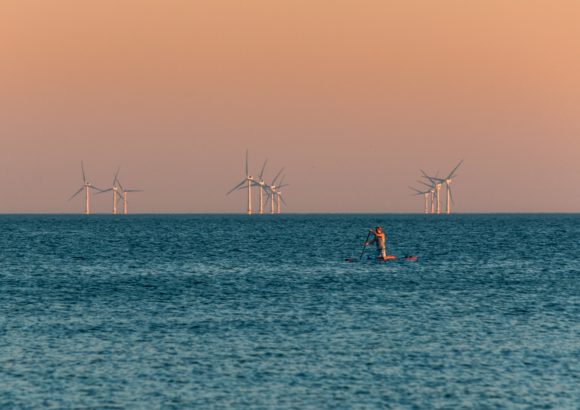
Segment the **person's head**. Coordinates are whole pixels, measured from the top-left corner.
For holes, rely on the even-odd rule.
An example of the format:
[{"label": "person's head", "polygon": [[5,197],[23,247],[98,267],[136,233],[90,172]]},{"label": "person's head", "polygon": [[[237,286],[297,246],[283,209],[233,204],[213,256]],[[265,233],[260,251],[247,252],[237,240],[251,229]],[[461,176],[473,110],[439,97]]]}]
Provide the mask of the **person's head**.
[{"label": "person's head", "polygon": [[379,226],[378,225],[375,229],[375,231],[380,233],[381,231],[382,233],[382,228]]}]

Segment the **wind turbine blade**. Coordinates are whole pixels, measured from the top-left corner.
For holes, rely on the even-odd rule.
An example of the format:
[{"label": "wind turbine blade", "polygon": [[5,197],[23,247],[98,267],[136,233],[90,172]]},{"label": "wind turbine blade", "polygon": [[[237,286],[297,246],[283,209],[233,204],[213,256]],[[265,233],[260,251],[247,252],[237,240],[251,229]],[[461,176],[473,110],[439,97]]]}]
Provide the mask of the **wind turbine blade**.
[{"label": "wind turbine blade", "polygon": [[117,181],[118,185],[122,192],[123,191],[124,193],[124,189],[119,180],[117,178]]},{"label": "wind turbine blade", "polygon": [[413,187],[408,186],[410,187],[408,188],[416,192],[418,196],[418,194],[423,194],[423,192]]},{"label": "wind turbine blade", "polygon": [[244,185],[246,182],[246,180],[245,180],[241,182],[225,194],[228,195]]},{"label": "wind turbine blade", "polygon": [[423,175],[423,177],[427,179],[433,183],[434,183],[434,178],[428,175],[425,171],[421,170],[420,171]]},{"label": "wind turbine blade", "polygon": [[290,184],[283,184],[279,185],[275,188],[278,189],[285,187],[290,186]]},{"label": "wind turbine blade", "polygon": [[81,161],[81,169],[83,178],[83,182],[86,183],[86,177],[84,167],[83,161]]},{"label": "wind turbine blade", "polygon": [[268,160],[267,158],[264,162],[263,166],[259,175],[260,180],[263,180],[263,176]]},{"label": "wind turbine blade", "polygon": [[84,190],[85,187],[84,186],[82,187],[69,198],[68,201],[70,201],[80,193]]},{"label": "wind turbine blade", "polygon": [[448,186],[450,196],[452,204],[455,205],[455,203],[452,191],[450,186]]},{"label": "wind turbine blade", "polygon": [[272,186],[275,185],[276,182],[284,170],[284,168],[282,168],[275,177],[271,184]]},{"label": "wind turbine blade", "polygon": [[120,171],[120,167],[118,167],[114,177],[113,183],[112,185],[114,186],[118,180],[118,176]]},{"label": "wind turbine blade", "polygon": [[91,185],[90,184],[89,188],[92,189],[102,192],[104,192],[103,190],[95,186]]},{"label": "wind turbine blade", "polygon": [[108,188],[110,189],[103,190],[99,192],[96,193],[96,195],[102,194],[108,192],[112,191],[112,188]]},{"label": "wind turbine blade", "polygon": [[428,175],[423,171],[421,170],[422,174],[423,172],[423,177],[427,179],[432,183],[435,185],[438,182],[443,182],[446,180],[436,177],[438,176],[433,177]]},{"label": "wind turbine blade", "polygon": [[130,190],[126,190],[123,192],[142,192],[145,190],[128,189]]},{"label": "wind turbine blade", "polygon": [[248,189],[247,182],[249,180],[252,187],[259,186],[257,187],[261,187],[261,184],[256,181],[252,179],[245,179],[247,180],[243,182],[243,185],[238,188],[237,189],[237,190],[241,190]]},{"label": "wind turbine blade", "polygon": [[433,183],[432,185],[430,185],[422,181],[418,180],[417,182],[418,182],[429,188],[433,188],[434,187]]},{"label": "wind turbine blade", "polygon": [[287,206],[287,204],[282,195],[280,193],[279,195],[281,196],[279,196],[284,205]]},{"label": "wind turbine blade", "polygon": [[455,173],[462,164],[464,160],[461,160],[457,166],[452,170],[447,178],[448,179],[449,179],[453,178]]}]

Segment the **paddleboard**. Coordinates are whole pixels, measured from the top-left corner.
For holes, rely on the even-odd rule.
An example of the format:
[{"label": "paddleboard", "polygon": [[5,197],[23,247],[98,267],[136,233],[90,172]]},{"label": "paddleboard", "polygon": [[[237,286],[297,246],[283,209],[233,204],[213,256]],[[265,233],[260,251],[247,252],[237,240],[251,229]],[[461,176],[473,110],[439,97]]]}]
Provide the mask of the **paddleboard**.
[{"label": "paddleboard", "polygon": [[[384,259],[380,257],[368,257],[365,259],[346,258],[344,261],[349,263],[364,262],[384,262],[393,261],[397,260],[397,257],[393,255],[389,255]],[[417,257],[415,256],[410,256],[408,255],[402,258],[402,259],[406,261],[417,261]]]}]

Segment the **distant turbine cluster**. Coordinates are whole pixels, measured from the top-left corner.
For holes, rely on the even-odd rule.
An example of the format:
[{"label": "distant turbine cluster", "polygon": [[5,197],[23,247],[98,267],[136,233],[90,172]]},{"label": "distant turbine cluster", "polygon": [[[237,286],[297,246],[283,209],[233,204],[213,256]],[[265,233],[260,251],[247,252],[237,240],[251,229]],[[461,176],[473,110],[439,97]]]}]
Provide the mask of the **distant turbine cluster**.
[{"label": "distant turbine cluster", "polygon": [[252,176],[249,171],[249,160],[248,151],[246,151],[245,166],[245,178],[225,195],[228,195],[235,191],[247,189],[247,214],[250,215],[253,213],[252,188],[257,187],[259,195],[259,209],[258,213],[262,214],[266,213],[266,208],[269,203],[269,214],[281,214],[281,202],[285,205],[287,205],[282,195],[282,188],[289,185],[284,183],[285,176],[282,175],[284,168],[280,170],[268,185],[264,179],[264,173],[268,160],[265,160],[258,176]]},{"label": "distant turbine cluster", "polygon": [[101,189],[95,186],[87,180],[83,162],[81,162],[81,169],[83,180],[83,186],[74,194],[69,198],[69,202],[84,190],[85,192],[85,209],[84,213],[88,215],[91,211],[90,203],[91,195],[90,196],[92,190],[98,191],[96,195],[108,192],[113,192],[113,207],[112,214],[118,214],[118,199],[122,200],[123,204],[123,214],[127,214],[127,194],[133,192],[142,192],[142,190],[132,189],[127,189],[122,186],[118,178],[119,173],[119,169],[116,171],[111,188],[105,189]]},{"label": "distant turbine cluster", "polygon": [[423,180],[417,181],[428,189],[422,189],[422,190],[411,187],[409,188],[416,192],[414,195],[423,195],[424,199],[424,214],[442,214],[441,201],[441,190],[444,183],[446,188],[446,195],[445,204],[446,206],[445,213],[450,214],[452,210],[452,203],[454,206],[454,201],[451,186],[457,171],[463,162],[463,160],[444,178],[439,178],[438,173],[434,176],[429,176],[425,171],[421,170]]}]

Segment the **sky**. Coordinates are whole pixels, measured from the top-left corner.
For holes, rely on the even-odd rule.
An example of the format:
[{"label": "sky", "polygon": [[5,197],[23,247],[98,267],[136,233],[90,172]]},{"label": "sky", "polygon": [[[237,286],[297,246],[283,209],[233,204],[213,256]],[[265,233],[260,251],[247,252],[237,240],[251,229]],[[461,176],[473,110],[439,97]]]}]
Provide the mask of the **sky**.
[{"label": "sky", "polygon": [[[251,173],[256,174],[267,157],[266,181],[285,166],[287,212],[422,212],[422,198],[411,195],[410,185],[419,187],[420,169],[443,176],[464,159],[453,186],[457,212],[580,212],[580,1],[326,0],[86,0],[2,0],[0,8],[0,213],[81,212],[82,198],[66,201],[82,184],[80,163],[83,159],[90,182],[107,189],[119,165],[121,182],[128,188],[145,189],[130,198],[130,212],[244,212],[244,193],[224,194],[244,177],[244,154],[249,149]],[[111,196],[95,196],[93,206],[96,212],[110,212]]]}]

